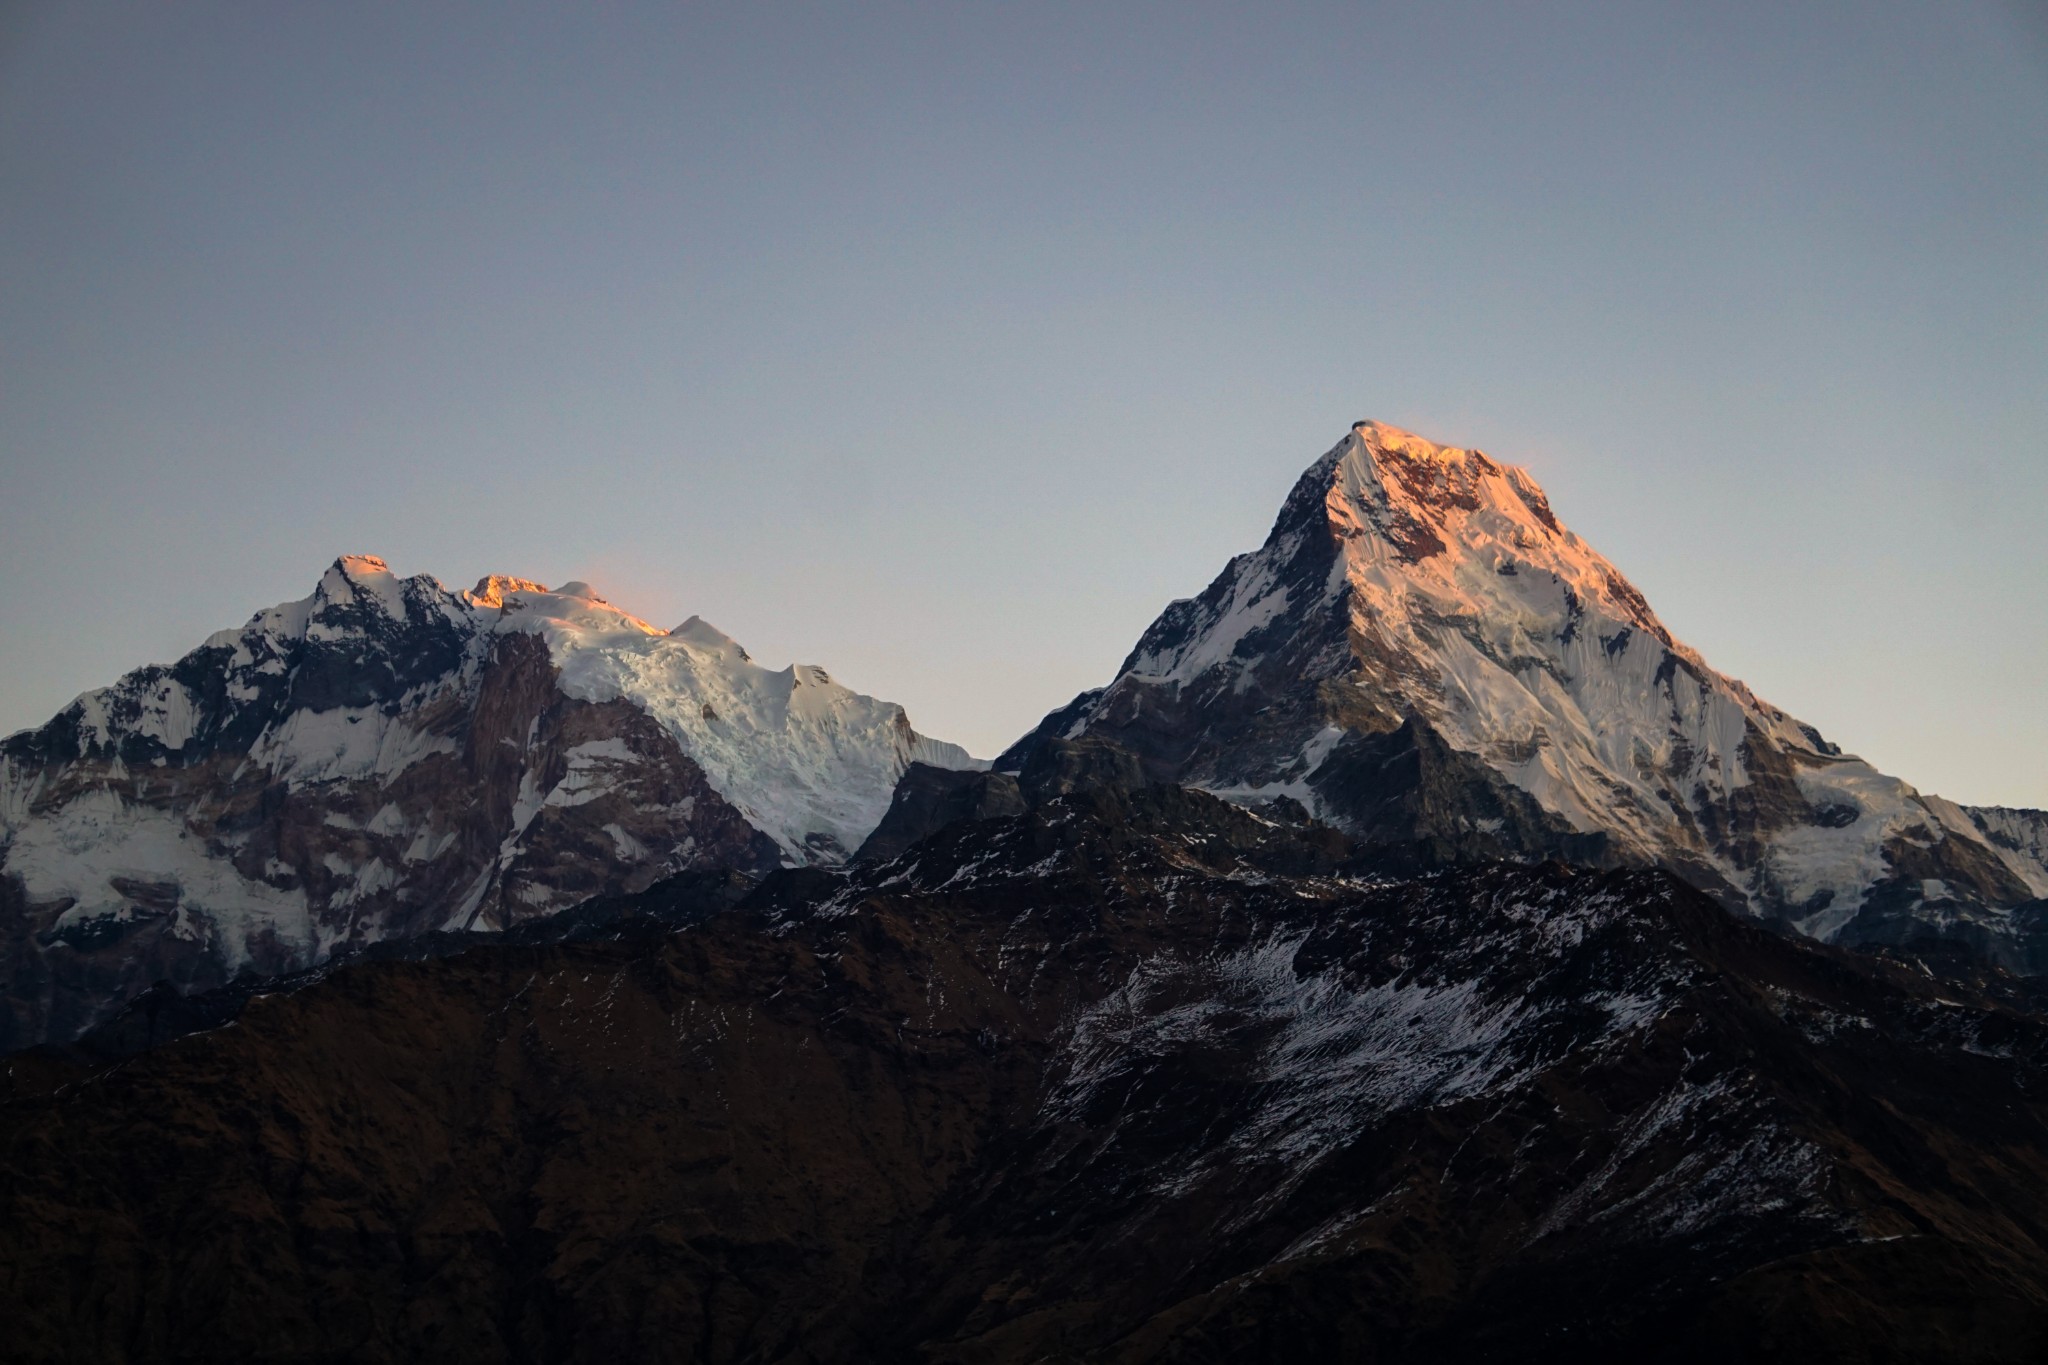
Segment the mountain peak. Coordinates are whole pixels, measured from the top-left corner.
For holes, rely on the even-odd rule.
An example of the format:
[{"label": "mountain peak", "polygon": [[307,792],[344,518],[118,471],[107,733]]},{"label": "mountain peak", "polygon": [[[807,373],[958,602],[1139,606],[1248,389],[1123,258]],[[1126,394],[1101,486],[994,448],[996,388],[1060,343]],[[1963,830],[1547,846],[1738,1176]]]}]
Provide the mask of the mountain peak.
[{"label": "mountain peak", "polygon": [[537,581],[504,575],[492,574],[480,578],[474,588],[467,594],[473,605],[484,607],[503,607],[506,594],[527,593],[546,593],[546,588]]},{"label": "mountain peak", "polygon": [[1352,441],[1371,450],[1397,454],[1405,458],[1450,463],[1459,462],[1480,452],[1440,445],[1405,429],[1371,419],[1362,419],[1352,424]]},{"label": "mountain peak", "polygon": [[367,608],[373,620],[377,614],[402,617],[404,613],[405,586],[380,556],[361,554],[343,554],[336,559],[322,577],[311,600],[315,616],[340,614],[340,619],[354,619]]},{"label": "mountain peak", "polygon": [[379,556],[364,554],[342,554],[334,561],[332,568],[353,578],[387,574],[391,572],[386,561]]},{"label": "mountain peak", "polygon": [[1352,833],[1482,857],[1543,857],[1672,868],[1725,901],[1827,938],[1886,933],[1956,913],[1976,918],[1966,932],[2005,935],[2003,910],[2048,887],[2048,868],[2019,840],[1991,841],[1962,810],[1931,800],[1839,750],[1677,641],[1618,569],[1557,519],[1536,479],[1477,450],[1440,444],[1381,422],[1361,421],[1296,482],[1264,547],[1233,559],[1201,595],[1168,605],[1105,688],[1081,695],[997,761],[1012,772],[1039,742],[1096,736],[1137,752],[1151,777],[1253,801],[1286,795]]},{"label": "mountain peak", "polygon": [[698,615],[693,615],[670,632],[671,636],[702,649],[718,654],[728,654],[742,662],[751,662],[751,656],[733,639]]},{"label": "mountain peak", "polygon": [[0,1009],[0,1048],[74,1034],[152,980],[218,985],[246,967],[263,974],[313,965],[337,949],[446,929],[502,927],[692,868],[841,862],[888,812],[895,783],[910,764],[974,767],[966,751],[916,733],[900,706],[833,683],[822,668],[765,669],[697,617],[671,636],[570,581],[551,591],[535,581],[494,574],[461,593],[424,574],[398,579],[380,557],[350,554],[331,561],[311,595],[256,612],[241,629],[216,633],[172,666],[147,666],[80,697],[44,726],[0,740],[0,980],[55,983]]},{"label": "mountain peak", "polygon": [[1348,576],[1433,582],[1445,612],[1478,617],[1525,614],[1531,592],[1544,599],[1539,612],[1560,604],[1567,618],[1588,600],[1603,604],[1614,617],[1696,663],[1696,656],[1674,640],[1640,593],[1612,564],[1558,521],[1542,488],[1527,470],[1497,462],[1480,450],[1446,446],[1380,422],[1359,422],[1332,462],[1324,509],[1333,532],[1344,545]]}]

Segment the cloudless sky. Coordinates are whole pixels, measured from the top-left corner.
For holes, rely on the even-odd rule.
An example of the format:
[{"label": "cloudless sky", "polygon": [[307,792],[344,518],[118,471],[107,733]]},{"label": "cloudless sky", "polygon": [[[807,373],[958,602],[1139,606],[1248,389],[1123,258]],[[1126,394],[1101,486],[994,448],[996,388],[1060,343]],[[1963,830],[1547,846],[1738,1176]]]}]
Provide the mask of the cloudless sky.
[{"label": "cloudless sky", "polygon": [[1363,416],[1530,466],[1564,519],[1629,573],[1675,632],[1767,698],[1920,787],[1974,803],[2048,804],[2048,25],[2039,3],[1638,4],[10,5],[0,8],[0,731],[41,722],[73,696],[309,590],[336,553],[365,551],[463,587],[485,572],[588,581],[658,625],[701,612],[772,666],[799,659],[907,707],[918,728],[988,754],[1116,666],[1152,616],[1261,541],[1293,477]]}]

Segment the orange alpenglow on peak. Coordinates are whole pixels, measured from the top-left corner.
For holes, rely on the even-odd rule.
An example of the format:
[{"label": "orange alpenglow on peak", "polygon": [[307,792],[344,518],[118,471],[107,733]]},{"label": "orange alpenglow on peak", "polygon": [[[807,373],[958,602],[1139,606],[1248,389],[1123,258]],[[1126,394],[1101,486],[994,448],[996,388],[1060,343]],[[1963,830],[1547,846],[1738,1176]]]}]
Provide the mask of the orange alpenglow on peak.
[{"label": "orange alpenglow on peak", "polygon": [[548,590],[538,582],[511,576],[493,574],[480,578],[476,585],[467,595],[475,605],[486,607],[502,607],[506,594],[521,593],[544,593]]},{"label": "orange alpenglow on peak", "polygon": [[1474,457],[1483,467],[1491,464],[1480,450],[1443,445],[1401,428],[1382,422],[1368,419],[1354,422],[1351,432],[1370,450],[1402,457],[1413,462],[1441,465],[1458,463]]}]

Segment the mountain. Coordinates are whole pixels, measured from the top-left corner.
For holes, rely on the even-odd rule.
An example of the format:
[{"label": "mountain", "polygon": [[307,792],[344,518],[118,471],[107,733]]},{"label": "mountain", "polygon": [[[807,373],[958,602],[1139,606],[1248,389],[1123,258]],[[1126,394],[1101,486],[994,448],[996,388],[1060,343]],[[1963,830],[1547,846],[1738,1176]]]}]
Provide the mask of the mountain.
[{"label": "mountain", "polygon": [[1094,736],[1136,752],[1152,780],[1190,784],[1242,801],[1287,796],[1353,835],[1455,859],[1555,857],[1592,866],[1670,868],[1727,905],[1829,942],[1893,944],[1930,936],[1954,939],[2019,971],[2048,971],[2048,812],[1964,808],[1884,775],[1710,666],[1675,638],[1619,570],[1563,525],[1528,472],[1374,422],[1362,422],[1300,477],[1262,548],[1234,559],[1200,596],[1168,605],[1105,688],[1082,694],[995,762],[1013,773],[1050,740]]},{"label": "mountain", "polygon": [[548,591],[532,581],[493,576],[459,593],[426,576],[399,579],[376,557],[339,558],[308,597],[257,613],[243,629],[220,632],[173,665],[143,668],[78,699],[45,726],[0,740],[0,1050],[77,1034],[159,979],[190,989],[302,968],[349,946],[436,930],[502,927],[698,866],[759,872],[785,864],[839,862],[873,830],[908,764],[974,767],[964,750],[916,734],[901,707],[852,692],[813,666],[767,671],[733,641],[697,618],[664,632],[608,604],[579,582]]},{"label": "mountain", "polygon": [[1021,794],[1021,812],[957,820],[893,858],[774,872],[729,909],[690,876],[570,913],[610,927],[575,944],[474,938],[454,956],[325,968],[240,999],[225,1025],[109,1063],[86,1047],[15,1054],[0,1073],[0,1292],[11,1360],[863,1361],[2031,1361],[2048,1352],[2048,1027],[2032,985],[1984,968],[1948,973],[1790,938],[1728,913],[1671,874],[1493,863],[1402,875],[1328,827],[1259,815],[1189,789],[1088,784],[1112,757],[1082,740],[1009,782],[953,780],[957,792]]},{"label": "mountain", "polygon": [[990,766],[916,735],[901,712],[801,667],[770,673],[700,619],[663,633],[574,585],[491,578],[465,594],[347,557],[305,598],[77,702],[45,727],[0,742],[0,1267],[9,1359],[919,1361],[2036,1361],[2048,1349],[2048,984],[2004,969],[2048,967],[2048,814],[1951,805],[1874,771],[1679,645],[1620,573],[1563,527],[1525,473],[1365,422],[1296,484],[1266,545],[1160,616],[1108,687],[1076,698]]}]

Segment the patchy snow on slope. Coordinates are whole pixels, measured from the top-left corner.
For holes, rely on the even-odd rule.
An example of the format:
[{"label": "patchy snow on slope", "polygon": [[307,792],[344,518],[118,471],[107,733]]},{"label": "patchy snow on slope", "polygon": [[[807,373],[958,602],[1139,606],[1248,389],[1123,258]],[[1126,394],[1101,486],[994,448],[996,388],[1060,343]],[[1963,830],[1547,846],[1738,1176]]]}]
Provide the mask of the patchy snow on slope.
[{"label": "patchy snow on slope", "polygon": [[[1444,948],[1427,966],[1373,979],[1348,966],[1371,954],[1333,954],[1317,930],[1277,929],[1242,946],[1201,953],[1164,951],[1139,960],[1118,987],[1076,1012],[1062,1027],[1058,1050],[1063,1062],[1042,1113],[1050,1125],[1144,1122],[1143,1101],[1128,1088],[1166,1057],[1213,1051],[1242,1083],[1219,1111],[1201,1157],[1162,1164],[1156,1188],[1169,1193],[1192,1188],[1220,1168],[1272,1167],[1283,1191],[1305,1179],[1325,1160],[1397,1112],[1448,1105],[1520,1084],[1567,1052],[1581,1057],[1608,1050],[1654,1026],[1691,982],[1686,967],[1651,955],[1615,972],[1604,948],[1587,949],[1594,936],[1642,918],[1642,905],[1630,896],[1562,886],[1511,886],[1477,903],[1460,893],[1405,906],[1397,931],[1430,937]],[[1583,977],[1590,967],[1603,976],[1598,988],[1588,989]]]},{"label": "patchy snow on slope", "polygon": [[1290,589],[1280,581],[1275,568],[1276,556],[1247,557],[1248,569],[1234,580],[1230,596],[1212,625],[1186,646],[1167,655],[1141,654],[1131,665],[1130,672],[1164,681],[1185,682],[1233,659],[1242,639],[1279,618],[1290,605]]}]

